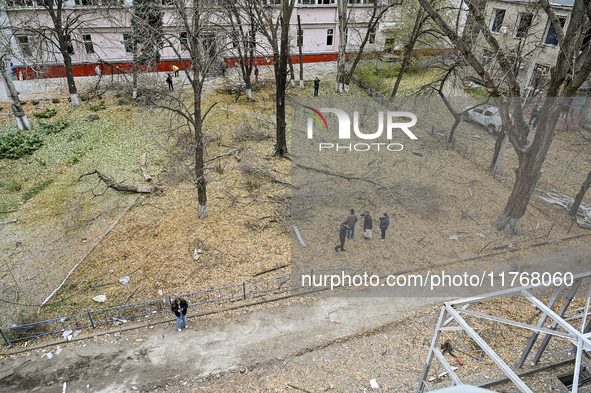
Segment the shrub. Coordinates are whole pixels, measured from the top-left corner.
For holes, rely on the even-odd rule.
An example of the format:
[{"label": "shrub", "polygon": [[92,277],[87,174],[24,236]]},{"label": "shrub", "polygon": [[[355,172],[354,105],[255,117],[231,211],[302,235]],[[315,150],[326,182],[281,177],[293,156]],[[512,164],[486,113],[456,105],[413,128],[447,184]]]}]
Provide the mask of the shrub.
[{"label": "shrub", "polygon": [[43,146],[43,140],[38,134],[26,134],[19,130],[17,131],[8,133],[0,136],[0,158],[18,159],[37,150]]},{"label": "shrub", "polygon": [[40,129],[46,134],[49,135],[57,134],[58,133],[69,126],[70,122],[66,119],[62,118],[56,120],[52,122],[45,123],[40,121],[39,124]]},{"label": "shrub", "polygon": [[39,101],[37,100],[32,100],[31,103],[33,105],[38,105],[39,103]]},{"label": "shrub", "polygon": [[52,99],[52,101],[55,105],[56,104],[60,103],[60,99],[56,98]]},{"label": "shrub", "polygon": [[127,105],[130,103],[126,100],[121,98],[117,100],[117,105]]},{"label": "shrub", "polygon": [[102,109],[106,109],[105,101],[101,101],[97,104],[95,105],[91,105],[90,104],[89,109],[92,109],[91,110],[96,112]]},{"label": "shrub", "polygon": [[41,112],[33,113],[33,117],[34,116],[38,118],[50,118],[56,115],[57,114],[57,110],[47,108],[45,111]]},{"label": "shrub", "polygon": [[22,198],[24,202],[25,202],[31,199],[35,196],[42,191],[54,181],[52,180],[47,180],[45,181],[36,185],[30,190],[25,193]]}]

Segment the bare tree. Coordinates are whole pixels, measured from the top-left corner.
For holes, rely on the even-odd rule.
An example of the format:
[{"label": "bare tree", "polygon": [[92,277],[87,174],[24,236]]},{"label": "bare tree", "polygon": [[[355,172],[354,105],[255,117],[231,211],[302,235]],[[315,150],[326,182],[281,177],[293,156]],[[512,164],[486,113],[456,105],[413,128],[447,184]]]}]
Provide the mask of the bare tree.
[{"label": "bare tree", "polygon": [[[349,5],[347,0],[337,0],[339,41],[337,63],[336,92],[349,91],[351,80],[355,70],[371,37],[375,37],[375,33],[378,24],[390,9],[402,2],[396,1],[390,1],[386,2],[378,1],[372,1],[369,9],[365,8],[362,10],[356,7]],[[353,34],[353,30],[358,25],[363,26],[358,32],[360,40],[355,57],[349,68],[347,68],[347,42]],[[357,18],[362,21],[356,22]]]},{"label": "bare tree", "polygon": [[290,36],[290,21],[296,1],[297,0],[281,0],[279,8],[268,5],[267,0],[246,0],[256,2],[254,9],[256,13],[257,21],[260,26],[260,30],[270,44],[273,55],[274,67],[274,72],[276,87],[276,143],[274,155],[282,157],[288,154],[286,134],[286,96],[288,59],[290,55],[290,44],[289,40]]},{"label": "bare tree", "polygon": [[[502,79],[491,74],[476,55],[473,49],[441,15],[428,0],[419,0],[421,5],[463,56],[498,105],[505,131],[519,160],[514,186],[503,212],[495,224],[496,228],[511,233],[521,233],[521,222],[537,183],[541,175],[541,168],[554,137],[554,128],[566,103],[564,98],[572,97],[587,78],[591,70],[591,51],[588,45],[581,51],[584,33],[590,27],[591,5],[588,0],[575,0],[568,25],[566,30],[547,0],[539,0],[555,31],[560,48],[556,63],[551,72],[547,94],[543,101],[542,110],[537,130],[532,143],[528,147],[526,138],[527,126],[524,117],[521,95],[522,89],[514,70],[514,63],[506,51],[487,27],[484,16],[473,0],[465,1],[478,24],[483,38],[490,47],[496,61],[503,72]],[[510,101],[507,97],[515,98]],[[512,117],[508,116],[511,110]]]},{"label": "bare tree", "polygon": [[[42,46],[38,52],[40,56],[46,56],[52,51],[47,49],[52,48],[60,55],[64,65],[69,93],[72,107],[80,107],[72,65],[73,45],[75,34],[82,29],[90,26],[89,22],[91,18],[88,13],[75,8],[69,7],[69,0],[54,0],[52,1],[40,1],[36,3],[41,9],[33,9],[26,13],[24,12],[18,13],[21,17],[20,22],[14,29],[18,32],[35,38]],[[44,47],[47,43],[50,47]],[[38,60],[43,61],[42,57]]]},{"label": "bare tree", "polygon": [[230,52],[236,55],[240,72],[246,88],[247,99],[252,101],[252,73],[255,67],[255,56],[257,44],[256,37],[258,26],[254,8],[256,4],[252,1],[237,1],[227,0],[224,5],[227,16],[230,38]]},{"label": "bare tree", "polygon": [[587,191],[591,185],[591,171],[590,171],[587,176],[585,180],[582,184],[581,187],[574,200],[570,210],[569,213],[572,217],[576,216],[583,199]]}]

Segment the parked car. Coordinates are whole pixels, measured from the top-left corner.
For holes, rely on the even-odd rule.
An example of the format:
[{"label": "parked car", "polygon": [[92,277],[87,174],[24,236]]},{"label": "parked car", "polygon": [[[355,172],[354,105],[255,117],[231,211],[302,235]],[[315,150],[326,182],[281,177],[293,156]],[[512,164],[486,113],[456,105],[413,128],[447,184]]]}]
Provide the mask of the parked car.
[{"label": "parked car", "polygon": [[497,135],[501,131],[502,123],[498,107],[487,105],[477,107],[468,110],[466,109],[470,107],[464,108],[463,118],[467,121],[471,121],[481,125],[485,127],[489,133],[493,135]]}]

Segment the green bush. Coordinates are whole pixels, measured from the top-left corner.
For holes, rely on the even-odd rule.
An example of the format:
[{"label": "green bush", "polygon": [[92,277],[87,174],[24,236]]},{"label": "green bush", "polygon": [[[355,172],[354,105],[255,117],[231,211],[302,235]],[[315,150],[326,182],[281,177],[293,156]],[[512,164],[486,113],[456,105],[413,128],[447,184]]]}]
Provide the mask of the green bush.
[{"label": "green bush", "polygon": [[127,105],[130,103],[126,100],[121,98],[117,100],[117,105]]},{"label": "green bush", "polygon": [[38,118],[50,118],[56,115],[57,114],[57,110],[49,108],[42,112],[33,113],[33,117],[34,116]]},{"label": "green bush", "polygon": [[0,136],[0,158],[18,159],[37,150],[43,146],[43,140],[38,134],[27,134],[19,130],[17,131],[8,133]]},{"label": "green bush", "polygon": [[96,112],[102,109],[106,109],[105,101],[100,101],[98,104],[94,105],[90,105],[89,108],[91,110]]},{"label": "green bush", "polygon": [[55,121],[46,123],[47,122],[39,122],[39,126],[40,128],[45,134],[50,135],[56,134],[68,127],[70,124],[69,120],[62,118],[60,119],[56,119]]},{"label": "green bush", "polygon": [[52,101],[55,105],[56,104],[60,103],[60,99],[56,98],[52,99]]},{"label": "green bush", "polygon": [[54,181],[52,180],[47,180],[45,181],[36,185],[30,190],[25,193],[22,198],[24,202],[25,202],[31,199],[35,196],[42,191]]}]

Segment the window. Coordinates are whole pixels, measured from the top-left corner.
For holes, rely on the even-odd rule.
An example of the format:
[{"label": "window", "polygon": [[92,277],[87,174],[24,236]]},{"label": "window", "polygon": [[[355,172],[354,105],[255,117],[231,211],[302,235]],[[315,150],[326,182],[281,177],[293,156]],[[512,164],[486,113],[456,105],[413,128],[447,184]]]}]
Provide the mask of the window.
[{"label": "window", "polygon": [[188,33],[186,32],[181,32],[179,36],[180,46],[181,51],[183,51],[188,50],[189,46],[188,39]]},{"label": "window", "polygon": [[369,34],[368,41],[369,44],[375,44],[376,36],[376,32],[375,28],[372,28]]},{"label": "window", "polygon": [[[558,40],[556,36],[556,32],[554,26],[550,20],[548,24],[546,37],[544,43],[550,45],[557,46],[558,44]],[[558,16],[559,22],[562,28],[563,27],[564,27],[566,20],[566,16]]]},{"label": "window", "polygon": [[72,55],[75,53],[73,45],[71,36],[69,35],[68,34],[65,38],[67,47],[67,53],[71,55]]},{"label": "window", "polygon": [[129,34],[123,34],[123,42],[125,50],[127,53],[131,53],[135,52],[136,46],[134,41],[131,35]]},{"label": "window", "polygon": [[493,12],[493,19],[491,20],[490,29],[493,32],[498,33],[500,32],[505,15],[505,10],[499,9],[494,9]]},{"label": "window", "polygon": [[327,29],[327,36],[326,45],[329,46],[333,45],[334,31],[333,29]]},{"label": "window", "polygon": [[531,26],[533,18],[533,14],[529,13],[519,13],[514,34],[514,38],[526,38],[528,31]]},{"label": "window", "polygon": [[267,0],[267,4],[270,5],[281,5],[281,0]]},{"label": "window", "polygon": [[321,5],[330,5],[335,4],[335,0],[318,0],[318,4]]},{"label": "window", "polygon": [[89,34],[83,34],[82,37],[86,53],[87,54],[93,54],[95,53],[91,35]]},{"label": "window", "polygon": [[249,49],[253,49],[253,51],[256,47],[256,31],[250,30],[247,33],[247,37],[246,47]]},{"label": "window", "polygon": [[299,4],[304,5],[314,5],[316,4],[316,0],[299,0]]},{"label": "window", "polygon": [[17,36],[17,41],[20,47],[23,56],[28,57],[32,56],[33,54],[32,50],[28,36]]},{"label": "window", "polygon": [[[122,5],[123,1],[124,0],[75,0],[75,5],[80,6],[97,6],[101,5],[106,6],[118,5]],[[40,1],[48,1],[46,0],[37,0]]]}]

